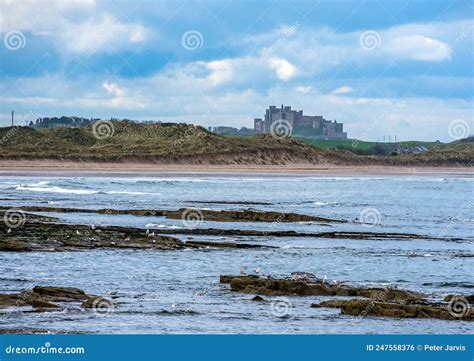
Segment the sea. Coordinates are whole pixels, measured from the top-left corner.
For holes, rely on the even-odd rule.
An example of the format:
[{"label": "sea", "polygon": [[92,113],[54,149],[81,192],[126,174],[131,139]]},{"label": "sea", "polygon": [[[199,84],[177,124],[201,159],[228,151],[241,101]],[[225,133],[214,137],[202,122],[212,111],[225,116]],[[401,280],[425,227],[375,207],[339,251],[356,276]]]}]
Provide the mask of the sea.
[{"label": "sea", "polygon": [[175,235],[182,240],[192,239],[240,242],[273,246],[277,248],[243,249],[200,249],[172,251],[111,249],[67,252],[0,252],[0,293],[18,292],[38,285],[78,287],[90,294],[101,295],[114,301],[114,306],[100,313],[75,307],[62,311],[34,312],[29,309],[0,309],[0,329],[42,329],[50,332],[143,334],[148,333],[290,334],[473,333],[474,325],[468,322],[427,319],[397,319],[342,315],[339,309],[311,308],[311,304],[329,299],[324,296],[264,296],[265,302],[251,301],[254,295],[231,292],[228,284],[219,284],[219,276],[227,274],[253,274],[289,277],[292,272],[308,272],[329,282],[371,287],[393,287],[422,292],[439,301],[449,294],[470,295],[474,293],[474,229],[473,204],[474,179],[468,175],[452,177],[426,176],[323,176],[219,175],[165,176],[1,176],[0,181],[0,206],[7,209],[23,206],[132,209],[176,209],[181,208],[227,210],[243,210],[249,208],[262,211],[291,212],[344,220],[346,223],[212,222],[194,218],[189,222],[158,217],[65,213],[38,213],[59,217],[61,222],[86,224],[97,229],[104,225],[139,227],[159,234],[160,229],[204,228],[247,229],[267,231],[328,232],[341,231],[407,233],[428,236],[428,239],[335,239],[315,237],[227,237]]}]

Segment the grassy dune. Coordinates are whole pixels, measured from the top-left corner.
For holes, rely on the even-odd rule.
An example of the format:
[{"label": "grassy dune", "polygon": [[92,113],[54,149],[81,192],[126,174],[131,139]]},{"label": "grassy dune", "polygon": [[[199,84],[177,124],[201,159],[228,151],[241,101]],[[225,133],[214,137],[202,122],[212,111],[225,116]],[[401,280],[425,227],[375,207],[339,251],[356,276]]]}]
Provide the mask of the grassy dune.
[{"label": "grassy dune", "polygon": [[434,166],[470,166],[474,157],[474,142],[458,142],[445,145],[431,145],[430,151],[419,155],[383,156],[357,156],[348,151],[323,148],[292,139],[276,139],[268,135],[259,135],[243,138],[217,135],[201,127],[183,124],[166,123],[156,124],[143,124],[121,121],[112,123],[112,128],[105,127],[104,138],[91,126],[84,128],[61,128],[35,129],[27,127],[12,127],[0,128],[0,159],[50,159],[80,161],[119,162],[145,162],[191,164],[283,164],[300,163],[323,164],[425,165]]}]

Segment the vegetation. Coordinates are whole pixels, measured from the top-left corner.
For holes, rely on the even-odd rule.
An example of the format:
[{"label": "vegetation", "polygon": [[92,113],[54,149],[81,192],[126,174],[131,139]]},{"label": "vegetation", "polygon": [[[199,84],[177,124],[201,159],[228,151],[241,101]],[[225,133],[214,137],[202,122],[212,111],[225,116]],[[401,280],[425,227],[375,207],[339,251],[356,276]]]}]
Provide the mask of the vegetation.
[{"label": "vegetation", "polygon": [[437,142],[409,141],[397,142],[390,142],[386,143],[365,141],[348,139],[338,140],[326,140],[295,137],[299,140],[307,144],[324,149],[336,149],[348,151],[358,155],[390,155],[400,149],[420,147],[425,147],[427,150],[443,143]]},{"label": "vegetation", "polygon": [[330,152],[317,149],[291,139],[276,139],[268,135],[256,135],[248,138],[228,137],[215,134],[199,126],[169,123],[147,124],[121,121],[117,122],[105,122],[95,128],[93,124],[83,128],[51,128],[35,129],[28,127],[14,127],[0,128],[0,159],[59,159],[79,161],[149,161],[165,163],[249,164],[279,164],[289,162],[317,162],[331,158]]},{"label": "vegetation", "polygon": [[[299,164],[303,163],[324,164],[431,165],[431,166],[444,165],[464,166],[471,165],[474,158],[474,143],[472,138],[447,144],[437,143],[415,142],[426,147],[430,150],[420,154],[387,155],[383,157],[369,152],[378,145],[370,142],[358,142],[357,147],[352,147],[352,140],[331,141],[300,139],[276,139],[269,135],[256,135],[249,137],[235,137],[218,135],[198,126],[170,123],[137,123],[126,121],[94,123],[82,128],[46,128],[12,127],[0,128],[0,159],[49,159],[104,162],[131,161],[165,163],[218,164]],[[361,155],[354,154],[353,148],[368,152]]]}]

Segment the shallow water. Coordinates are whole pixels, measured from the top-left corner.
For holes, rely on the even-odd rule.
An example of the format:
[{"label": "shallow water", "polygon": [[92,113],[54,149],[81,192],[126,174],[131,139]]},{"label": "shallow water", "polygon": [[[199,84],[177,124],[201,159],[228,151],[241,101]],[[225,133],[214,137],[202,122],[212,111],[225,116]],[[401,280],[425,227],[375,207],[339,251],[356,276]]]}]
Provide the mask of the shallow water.
[{"label": "shallow water", "polygon": [[[357,240],[310,238],[234,237],[197,237],[193,238],[228,240],[275,245],[278,249],[156,251],[110,250],[55,253],[0,253],[0,292],[18,291],[37,284],[79,287],[89,293],[113,297],[118,306],[105,316],[83,311],[53,312],[38,314],[3,311],[0,327],[30,327],[59,331],[115,333],[461,333],[474,331],[471,323],[421,319],[405,320],[344,316],[336,309],[311,309],[310,304],[326,297],[290,297],[287,317],[276,317],[270,304],[250,301],[252,295],[230,293],[228,285],[219,285],[220,274],[237,274],[242,270],[249,273],[258,268],[260,273],[284,277],[295,271],[306,271],[328,280],[376,286],[392,286],[425,292],[438,298],[448,294],[472,294],[474,290],[473,214],[472,209],[474,182],[473,178],[383,177],[240,177],[164,178],[87,178],[5,177],[0,180],[0,204],[5,206],[38,205],[58,207],[143,209],[176,209],[182,207],[194,207],[214,209],[253,209],[295,212],[351,221],[343,224],[234,223],[202,222],[198,227],[309,231],[355,230],[360,231],[416,233],[436,237],[457,237],[463,241],[415,240]],[[161,217],[144,217],[54,213],[66,222],[123,225],[147,228],[181,228],[187,226],[180,220],[168,220]],[[201,201],[247,201],[272,203],[268,205],[211,204]],[[356,223],[365,213],[375,217],[376,225]]]}]

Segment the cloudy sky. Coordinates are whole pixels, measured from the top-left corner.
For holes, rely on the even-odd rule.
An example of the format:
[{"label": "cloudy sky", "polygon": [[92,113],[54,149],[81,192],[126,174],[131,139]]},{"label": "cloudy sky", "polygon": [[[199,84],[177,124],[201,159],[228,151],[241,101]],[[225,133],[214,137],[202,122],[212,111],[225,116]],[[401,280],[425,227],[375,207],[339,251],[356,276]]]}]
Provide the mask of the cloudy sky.
[{"label": "cloudy sky", "polygon": [[253,117],[261,117],[266,106],[284,104],[343,123],[350,137],[371,140],[397,135],[399,140],[415,139],[448,141],[453,139],[449,127],[460,122],[471,134],[473,127],[473,88],[474,4],[472,0],[308,1],[230,1],[136,1],[100,0],[68,1],[0,0],[0,126],[9,124],[11,110],[15,110],[18,122],[49,116],[72,115],[90,117],[189,122],[204,125],[253,126]]}]

